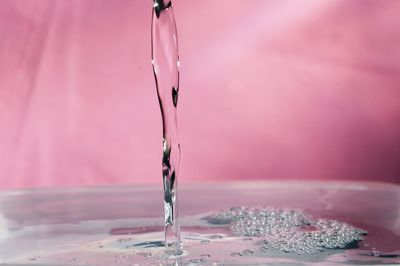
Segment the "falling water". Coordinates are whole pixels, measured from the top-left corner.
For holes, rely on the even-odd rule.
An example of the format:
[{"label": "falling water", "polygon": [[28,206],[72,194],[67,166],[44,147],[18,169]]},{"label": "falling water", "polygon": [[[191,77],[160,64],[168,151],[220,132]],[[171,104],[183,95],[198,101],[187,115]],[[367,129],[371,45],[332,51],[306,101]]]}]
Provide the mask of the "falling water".
[{"label": "falling water", "polygon": [[165,244],[167,248],[167,252],[171,254],[180,254],[180,230],[178,218],[177,199],[177,182],[180,154],[180,147],[178,138],[176,109],[177,105],[179,86],[179,65],[178,46],[176,26],[171,1],[169,0],[153,0],[152,29],[152,62],[156,85],[163,123],[163,147],[162,170],[164,190],[165,233]]}]

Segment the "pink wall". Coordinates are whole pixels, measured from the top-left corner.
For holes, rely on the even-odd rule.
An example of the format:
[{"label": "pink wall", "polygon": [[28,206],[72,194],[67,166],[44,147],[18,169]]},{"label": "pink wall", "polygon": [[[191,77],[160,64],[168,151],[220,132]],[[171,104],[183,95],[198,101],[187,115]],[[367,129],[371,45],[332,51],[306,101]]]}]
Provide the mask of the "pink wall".
[{"label": "pink wall", "polygon": [[[181,87],[178,111],[182,151],[180,181],[220,179],[371,179],[400,183],[400,1],[316,0],[301,1],[285,0],[219,1],[209,0],[197,1],[175,0],[174,4],[179,36],[181,60]],[[0,188],[127,183],[161,183],[161,120],[150,61],[150,31],[151,1],[110,0],[1,0],[0,5]]]}]

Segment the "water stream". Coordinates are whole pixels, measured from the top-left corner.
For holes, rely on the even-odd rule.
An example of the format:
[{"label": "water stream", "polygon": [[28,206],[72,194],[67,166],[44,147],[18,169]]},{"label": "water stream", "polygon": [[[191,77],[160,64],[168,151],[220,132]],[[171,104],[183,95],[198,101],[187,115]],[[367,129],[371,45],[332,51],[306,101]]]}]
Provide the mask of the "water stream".
[{"label": "water stream", "polygon": [[164,190],[165,233],[165,243],[168,253],[175,254],[180,254],[180,231],[178,218],[177,197],[177,179],[179,166],[180,150],[177,127],[177,116],[176,111],[179,88],[179,62],[177,32],[171,0],[154,0],[153,6],[151,39],[152,63],[159,102],[161,110],[163,126],[163,147],[162,170]]}]

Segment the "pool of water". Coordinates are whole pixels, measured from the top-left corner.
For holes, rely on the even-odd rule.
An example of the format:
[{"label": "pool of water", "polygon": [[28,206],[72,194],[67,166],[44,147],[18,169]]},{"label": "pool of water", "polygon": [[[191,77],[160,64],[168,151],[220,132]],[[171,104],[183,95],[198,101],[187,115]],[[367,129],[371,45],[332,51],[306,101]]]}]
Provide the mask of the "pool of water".
[{"label": "pool of water", "polygon": [[[400,265],[400,186],[391,184],[366,182],[295,182],[241,182],[185,185],[180,186],[179,197],[183,252],[181,256],[171,257],[164,254],[163,242],[163,196],[161,186],[137,186],[11,191],[0,192],[0,265],[243,265]],[[325,238],[341,240],[332,246],[321,244],[319,231],[327,224],[334,229],[324,233]]]}]

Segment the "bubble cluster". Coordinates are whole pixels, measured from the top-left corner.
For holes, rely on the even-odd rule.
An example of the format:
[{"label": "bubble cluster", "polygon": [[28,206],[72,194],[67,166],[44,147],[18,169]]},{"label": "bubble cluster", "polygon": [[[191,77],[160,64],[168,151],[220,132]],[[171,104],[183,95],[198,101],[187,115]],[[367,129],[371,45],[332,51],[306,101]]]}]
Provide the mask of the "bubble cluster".
[{"label": "bubble cluster", "polygon": [[354,227],[346,223],[333,220],[321,219],[314,219],[302,211],[267,208],[256,208],[237,207],[206,217],[209,223],[221,225],[229,225],[232,233],[236,236],[245,237],[263,237],[263,240],[258,242],[261,247],[261,251],[266,252],[271,251],[285,253],[293,253],[301,255],[306,254],[314,254],[329,249],[348,248],[357,246],[357,242],[363,239],[366,232],[360,229]]}]

